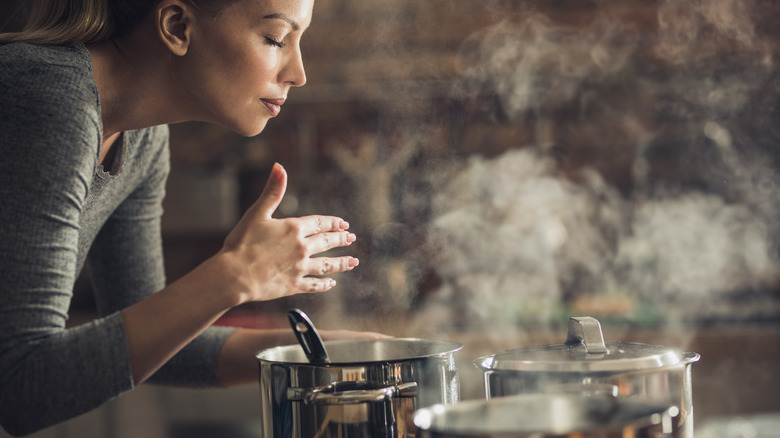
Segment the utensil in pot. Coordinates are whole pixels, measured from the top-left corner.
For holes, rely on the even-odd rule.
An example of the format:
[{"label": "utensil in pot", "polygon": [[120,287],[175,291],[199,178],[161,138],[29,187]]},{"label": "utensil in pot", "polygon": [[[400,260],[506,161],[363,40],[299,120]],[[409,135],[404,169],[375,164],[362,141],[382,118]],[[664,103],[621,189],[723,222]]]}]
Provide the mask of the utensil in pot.
[{"label": "utensil in pot", "polygon": [[288,318],[294,332],[299,343],[303,349],[309,361],[314,364],[329,363],[330,359],[323,343],[322,339],[309,318],[304,312],[298,309],[293,309],[288,312]]}]

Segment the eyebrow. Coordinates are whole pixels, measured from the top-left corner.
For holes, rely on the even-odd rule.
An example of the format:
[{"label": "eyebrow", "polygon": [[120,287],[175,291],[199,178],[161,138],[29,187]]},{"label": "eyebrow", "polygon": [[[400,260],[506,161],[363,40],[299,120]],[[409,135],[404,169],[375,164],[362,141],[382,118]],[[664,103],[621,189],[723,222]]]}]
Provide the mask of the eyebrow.
[{"label": "eyebrow", "polygon": [[280,19],[288,23],[292,28],[292,29],[296,31],[300,29],[300,26],[294,21],[290,18],[283,14],[279,13],[273,13],[275,14],[270,14],[263,17],[263,19]]}]

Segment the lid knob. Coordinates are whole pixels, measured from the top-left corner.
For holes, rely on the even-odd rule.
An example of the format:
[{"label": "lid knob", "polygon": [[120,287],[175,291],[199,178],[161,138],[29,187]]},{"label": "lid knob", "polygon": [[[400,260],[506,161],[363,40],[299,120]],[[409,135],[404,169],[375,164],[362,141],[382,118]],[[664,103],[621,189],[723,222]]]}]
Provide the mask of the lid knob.
[{"label": "lid knob", "polygon": [[588,354],[603,354],[608,353],[603,336],[602,330],[599,321],[592,317],[570,317],[568,325],[568,332],[566,342],[567,345],[583,344]]}]

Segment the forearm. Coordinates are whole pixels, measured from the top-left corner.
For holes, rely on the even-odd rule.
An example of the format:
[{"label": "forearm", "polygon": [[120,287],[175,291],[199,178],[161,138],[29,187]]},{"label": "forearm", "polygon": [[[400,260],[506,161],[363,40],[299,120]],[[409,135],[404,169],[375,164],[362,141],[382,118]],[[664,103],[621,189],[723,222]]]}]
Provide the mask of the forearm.
[{"label": "forearm", "polygon": [[264,330],[243,328],[235,331],[226,341],[220,351],[217,363],[217,372],[220,383],[227,387],[257,382],[258,378],[258,365],[254,355],[260,351],[277,346],[293,344],[297,342],[291,329],[270,329]]},{"label": "forearm", "polygon": [[191,272],[157,293],[121,311],[125,327],[132,374],[135,383],[139,384],[147,379],[180,350],[210,326],[228,310],[238,304],[234,285],[229,284],[219,258],[215,256],[208,260]]},{"label": "forearm", "polygon": [[7,345],[0,357],[0,367],[3,383],[0,387],[0,424],[10,433],[21,435],[29,434],[89,411],[131,389],[134,385],[128,374],[127,360],[121,321],[117,313],[70,329],[52,332],[48,337],[28,340],[18,339]]}]

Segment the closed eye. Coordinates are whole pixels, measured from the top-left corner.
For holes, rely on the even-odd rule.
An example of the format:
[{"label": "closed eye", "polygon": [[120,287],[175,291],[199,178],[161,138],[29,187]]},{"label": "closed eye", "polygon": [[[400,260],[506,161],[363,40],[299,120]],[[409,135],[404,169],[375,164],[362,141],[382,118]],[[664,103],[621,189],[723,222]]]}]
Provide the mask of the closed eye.
[{"label": "closed eye", "polygon": [[280,48],[284,48],[286,45],[286,43],[282,41],[278,41],[272,38],[268,37],[266,37],[266,42],[270,45],[272,45]]}]

